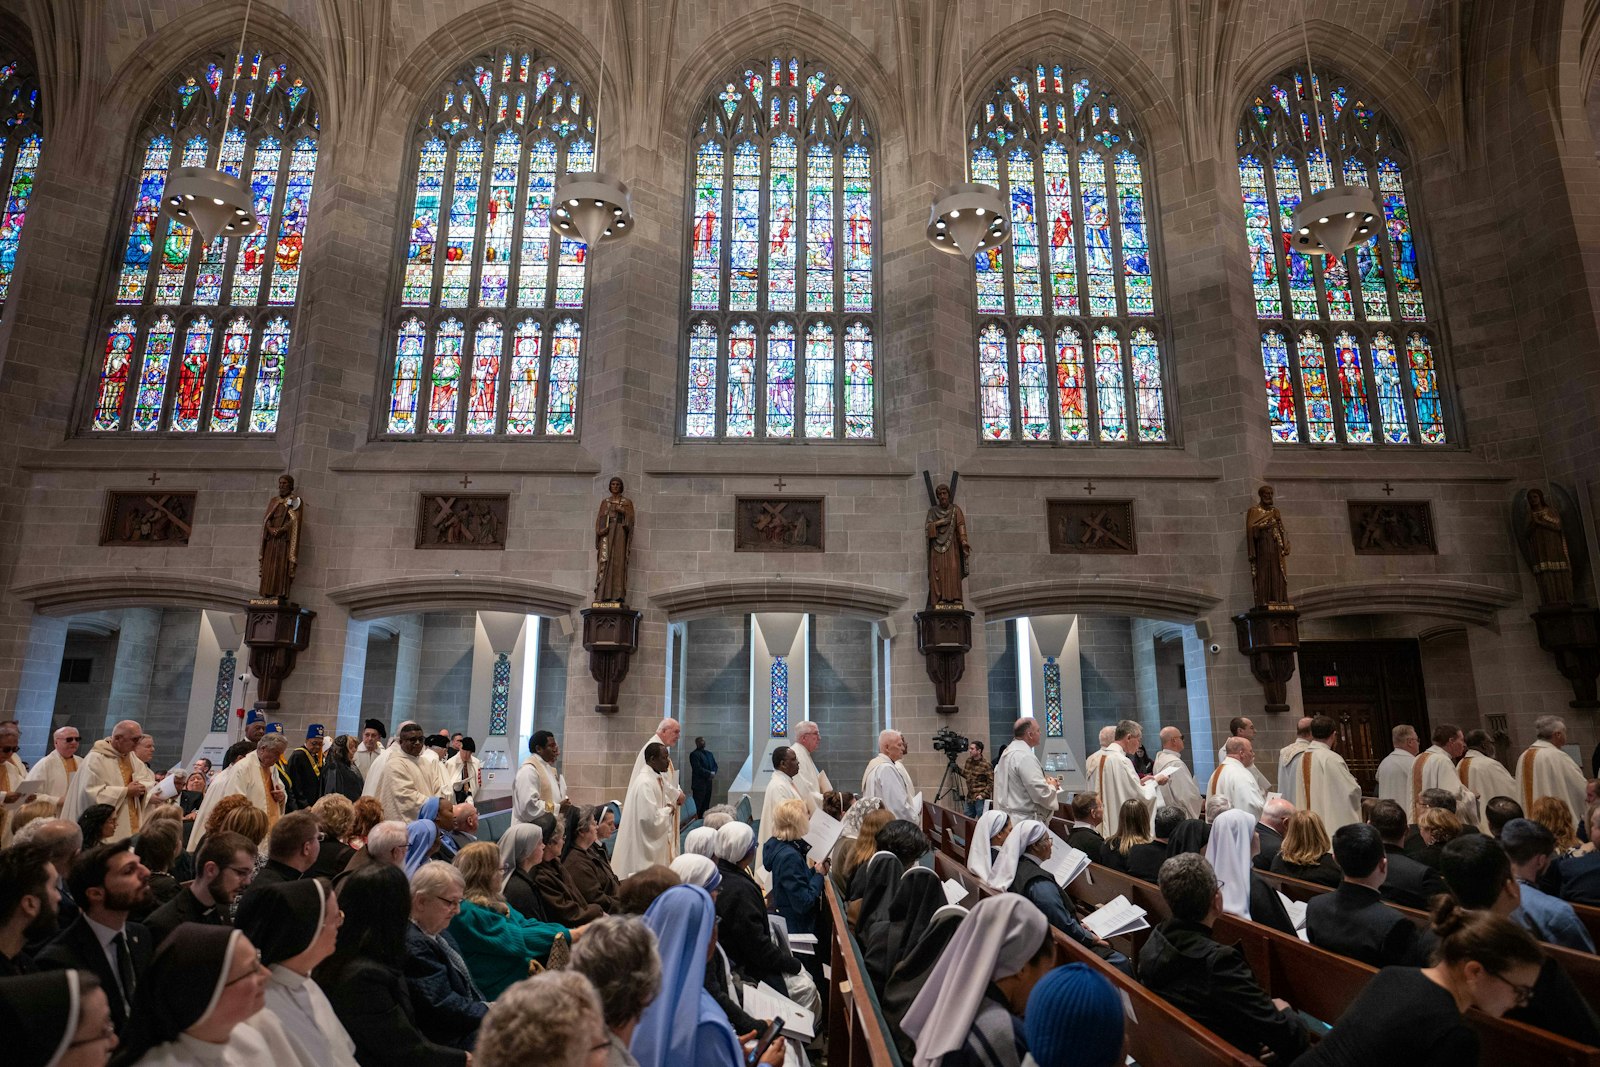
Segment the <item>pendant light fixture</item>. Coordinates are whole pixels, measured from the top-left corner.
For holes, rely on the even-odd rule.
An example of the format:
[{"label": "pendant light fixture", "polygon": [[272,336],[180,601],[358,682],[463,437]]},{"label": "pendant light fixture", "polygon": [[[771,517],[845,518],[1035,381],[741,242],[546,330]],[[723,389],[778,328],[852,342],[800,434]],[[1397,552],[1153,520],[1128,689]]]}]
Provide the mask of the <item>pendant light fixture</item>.
[{"label": "pendant light fixture", "polygon": [[964,180],[943,190],[933,204],[925,233],[929,244],[939,252],[971,258],[977,254],[1003,245],[1010,235],[1010,222],[998,189],[990,185],[970,181],[969,158],[965,143],[964,56],[959,38],[960,16],[960,0],[955,0],[952,10],[952,24],[957,27],[955,44],[958,60],[956,142],[962,165]]},{"label": "pendant light fixture", "polygon": [[634,222],[629,191],[626,185],[598,169],[601,143],[601,116],[605,89],[604,66],[609,26],[610,0],[601,0],[603,13],[600,47],[599,87],[594,111],[595,171],[568,172],[557,183],[554,196],[556,206],[551,215],[552,223],[559,234],[570,237],[575,233],[591,248],[602,241],[619,239],[631,232]]},{"label": "pendant light fixture", "polygon": [[166,183],[162,201],[161,213],[176,223],[191,227],[208,244],[217,237],[241,237],[257,232],[261,224],[255,213],[251,189],[246,181],[222,169],[221,160],[236,97],[237,84],[242,67],[251,1],[247,0],[222,134],[217,143],[218,168],[185,167],[174,170]]},{"label": "pendant light fixture", "polygon": [[[1293,217],[1292,247],[1303,255],[1338,257],[1348,250],[1372,239],[1382,209],[1368,186],[1353,186],[1337,182],[1329,188],[1314,192],[1303,200]],[[1313,68],[1304,6],[1301,21],[1306,54],[1314,121],[1318,133],[1322,154],[1332,173],[1333,161],[1327,147],[1326,134],[1320,112],[1320,86]]]}]

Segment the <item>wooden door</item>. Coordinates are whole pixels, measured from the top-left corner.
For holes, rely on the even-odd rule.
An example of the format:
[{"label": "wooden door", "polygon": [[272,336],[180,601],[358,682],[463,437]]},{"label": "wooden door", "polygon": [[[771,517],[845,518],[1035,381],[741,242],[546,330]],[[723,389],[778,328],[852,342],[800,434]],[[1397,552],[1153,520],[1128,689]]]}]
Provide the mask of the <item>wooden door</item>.
[{"label": "wooden door", "polygon": [[1372,640],[1343,642],[1307,642],[1301,645],[1299,657],[1303,703],[1307,715],[1328,715],[1338,723],[1339,750],[1366,795],[1376,795],[1376,765],[1392,750],[1391,729],[1401,723],[1413,725],[1421,738],[1427,739],[1429,729],[1418,642],[1414,640]]}]

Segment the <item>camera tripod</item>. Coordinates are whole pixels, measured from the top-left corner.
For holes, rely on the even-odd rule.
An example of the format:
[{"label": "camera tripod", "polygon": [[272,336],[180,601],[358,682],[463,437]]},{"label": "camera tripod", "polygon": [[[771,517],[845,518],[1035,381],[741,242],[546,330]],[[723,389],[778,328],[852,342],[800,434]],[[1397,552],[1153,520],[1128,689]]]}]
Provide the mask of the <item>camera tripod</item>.
[{"label": "camera tripod", "polygon": [[957,801],[958,806],[961,799],[959,791],[959,783],[965,779],[957,765],[957,757],[953,755],[947,755],[947,764],[945,768],[933,801],[936,806],[948,795]]}]

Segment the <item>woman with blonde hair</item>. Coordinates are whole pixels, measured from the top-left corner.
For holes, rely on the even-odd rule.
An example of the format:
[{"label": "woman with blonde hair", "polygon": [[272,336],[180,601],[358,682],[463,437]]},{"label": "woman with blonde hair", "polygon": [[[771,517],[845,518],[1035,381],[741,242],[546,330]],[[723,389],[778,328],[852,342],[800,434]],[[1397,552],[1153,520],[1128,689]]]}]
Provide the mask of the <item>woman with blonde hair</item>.
[{"label": "woman with blonde hair", "polygon": [[269,821],[267,813],[247,802],[228,811],[220,821],[218,830],[238,833],[244,836],[259,850],[269,831]]},{"label": "woman with blonde hair", "polygon": [[1142,799],[1133,798],[1124,802],[1119,809],[1118,833],[1107,841],[1100,858],[1109,866],[1122,871],[1127,871],[1127,858],[1135,846],[1149,844],[1153,839],[1151,824],[1151,810]]},{"label": "woman with blonde hair", "polygon": [[877,834],[894,819],[894,814],[884,807],[870,812],[862,819],[857,837],[847,852],[839,874],[846,892],[846,898],[852,900],[859,898],[863,888],[858,877],[878,850]]},{"label": "woman with blonde hair", "polygon": [[471,975],[486,1000],[491,1001],[508,987],[541,968],[552,956],[565,957],[569,943],[579,934],[560,925],[526,918],[506,903],[503,893],[502,859],[498,845],[488,842],[476,842],[462,849],[453,861],[465,880],[465,892],[458,915],[450,922],[449,930]]},{"label": "woman with blonde hair", "polygon": [[773,837],[767,839],[762,848],[763,862],[771,878],[768,900],[769,907],[785,919],[789,933],[814,933],[828,865],[826,857],[819,863],[812,863],[807,856],[810,846],[803,838],[808,831],[808,811],[804,800],[793,797],[778,804],[773,813]]},{"label": "woman with blonde hair", "polygon": [[1412,855],[1419,861],[1436,870],[1440,868],[1440,860],[1443,847],[1463,834],[1463,824],[1455,813],[1439,808],[1426,808],[1419,814],[1417,824],[1423,847]]},{"label": "woman with blonde hair", "polygon": [[1550,830],[1556,840],[1556,859],[1568,858],[1579,854],[1580,844],[1573,829],[1575,817],[1566,801],[1555,796],[1545,796],[1535,800],[1527,817]]},{"label": "woman with blonde hair", "polygon": [[1331,855],[1331,842],[1320,817],[1313,811],[1297,810],[1288,819],[1279,853],[1273,859],[1269,868],[1272,872],[1337,889],[1344,875]]},{"label": "woman with blonde hair", "polygon": [[310,809],[317,820],[323,837],[317,860],[309,870],[307,875],[331,879],[341,873],[354,853],[354,849],[346,843],[354,818],[354,805],[346,796],[330,792],[318,799]]}]

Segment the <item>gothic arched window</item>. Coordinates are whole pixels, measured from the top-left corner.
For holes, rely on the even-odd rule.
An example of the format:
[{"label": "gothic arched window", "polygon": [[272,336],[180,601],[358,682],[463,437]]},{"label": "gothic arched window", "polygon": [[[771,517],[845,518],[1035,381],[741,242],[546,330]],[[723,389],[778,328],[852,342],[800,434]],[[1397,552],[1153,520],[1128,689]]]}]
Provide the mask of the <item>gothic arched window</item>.
[{"label": "gothic arched window", "polygon": [[1010,213],[1012,236],[1007,245],[976,256],[980,433],[985,442],[1160,443],[1171,440],[1164,379],[1164,320],[1157,310],[1146,147],[1115,94],[1092,72],[1041,61],[1000,78],[970,129],[971,180],[998,186]]},{"label": "gothic arched window", "polygon": [[440,86],[418,124],[414,138],[415,180],[406,197],[408,235],[386,369],[388,388],[379,433],[396,437],[570,437],[576,434],[586,283],[586,244],[552,235],[549,212],[558,176],[594,168],[594,126],[588,95],[556,61],[522,45],[507,45],[468,62]]},{"label": "gothic arched window", "polygon": [[4,198],[3,214],[0,218],[0,315],[3,310],[12,279],[17,254],[43,146],[43,128],[40,119],[39,90],[36,78],[19,58],[0,59],[0,116],[4,117],[0,130],[0,193]]},{"label": "gothic arched window", "polygon": [[[1442,348],[1436,306],[1425,295],[1419,260],[1419,235],[1407,201],[1408,157],[1388,118],[1346,80],[1325,70],[1313,80],[1298,66],[1263,84],[1244,109],[1239,128],[1239,168],[1255,306],[1262,328],[1260,339],[1270,428],[1274,443],[1324,445],[1442,445],[1448,442],[1439,371]],[[1375,187],[1385,219],[1376,238],[1339,257],[1307,257],[1289,247],[1293,215],[1303,197],[1331,186],[1337,173],[1346,184]],[[1327,155],[1314,125],[1311,94],[1316,91]]]},{"label": "gothic arched window", "polygon": [[[137,142],[126,233],[112,283],[111,308],[96,353],[97,374],[88,421],[90,431],[197,433],[272,433],[277,426],[301,280],[301,260],[318,152],[319,121],[315,96],[287,58],[257,48],[237,57],[222,53],[206,56],[175,74],[149,116]],[[254,235],[200,242],[189,227],[161,217],[159,210],[168,174],[181,167],[219,167],[250,182],[261,227]],[[237,88],[227,100],[223,96],[237,72]]]},{"label": "gothic arched window", "polygon": [[863,107],[822,65],[787,55],[749,63],[710,93],[694,130],[688,208],[688,302],[682,433],[688,439],[759,440],[873,440],[879,436],[876,364],[876,280],[873,140]]}]

